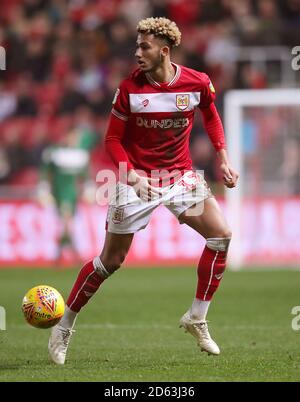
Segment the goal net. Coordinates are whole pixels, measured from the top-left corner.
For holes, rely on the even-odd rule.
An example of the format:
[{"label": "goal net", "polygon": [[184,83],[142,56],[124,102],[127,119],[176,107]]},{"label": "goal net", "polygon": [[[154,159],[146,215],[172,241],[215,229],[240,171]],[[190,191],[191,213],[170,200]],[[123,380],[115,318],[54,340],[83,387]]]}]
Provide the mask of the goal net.
[{"label": "goal net", "polygon": [[232,268],[238,269],[246,265],[251,266],[300,266],[300,90],[294,89],[269,89],[267,90],[243,90],[229,91],[225,97],[225,127],[230,161],[240,174],[239,184],[235,189],[226,189],[226,214],[233,232],[230,256],[230,264]]}]

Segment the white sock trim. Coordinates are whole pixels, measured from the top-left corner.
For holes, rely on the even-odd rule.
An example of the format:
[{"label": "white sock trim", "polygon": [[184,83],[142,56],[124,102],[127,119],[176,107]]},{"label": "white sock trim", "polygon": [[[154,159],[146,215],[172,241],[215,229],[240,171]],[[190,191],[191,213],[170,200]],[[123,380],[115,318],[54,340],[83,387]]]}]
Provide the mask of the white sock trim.
[{"label": "white sock trim", "polygon": [[206,242],[207,247],[215,251],[227,251],[230,243],[231,238],[208,238],[207,237]]},{"label": "white sock trim", "polygon": [[107,278],[110,276],[110,272],[106,270],[106,269],[101,261],[99,256],[93,259],[93,264],[95,271],[97,271],[102,277],[106,279]]}]

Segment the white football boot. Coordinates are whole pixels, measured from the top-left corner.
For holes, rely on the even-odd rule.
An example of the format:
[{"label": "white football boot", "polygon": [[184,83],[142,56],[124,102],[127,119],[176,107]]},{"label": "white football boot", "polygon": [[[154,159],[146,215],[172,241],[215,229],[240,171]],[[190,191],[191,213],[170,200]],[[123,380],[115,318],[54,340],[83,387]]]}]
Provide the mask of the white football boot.
[{"label": "white football boot", "polygon": [[201,321],[191,318],[189,310],[183,316],[180,321],[180,327],[182,327],[197,339],[197,342],[202,351],[206,352],[210,355],[220,355],[220,350],[218,346],[212,339],[209,333],[208,328],[207,322],[203,320]]},{"label": "white football boot", "polygon": [[50,356],[53,362],[57,364],[62,365],[65,363],[66,355],[71,336],[76,331],[69,329],[67,329],[58,324],[52,328],[50,337],[49,339],[48,348]]}]

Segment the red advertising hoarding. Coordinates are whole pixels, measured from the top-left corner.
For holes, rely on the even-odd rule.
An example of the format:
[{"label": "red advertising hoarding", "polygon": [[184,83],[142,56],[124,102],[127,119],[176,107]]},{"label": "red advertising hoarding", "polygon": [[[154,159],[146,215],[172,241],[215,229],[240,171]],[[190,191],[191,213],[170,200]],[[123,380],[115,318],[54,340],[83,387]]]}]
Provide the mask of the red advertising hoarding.
[{"label": "red advertising hoarding", "polygon": [[[295,265],[300,264],[300,226],[299,222],[300,212],[300,198],[284,199],[269,199],[244,202],[242,229],[243,236],[242,243],[245,264],[278,265],[291,264]],[[60,231],[60,224],[54,208],[44,208],[34,202],[0,202],[0,267],[15,265],[36,266],[53,264],[57,254],[57,243]],[[169,265],[196,264],[204,246],[204,239],[186,225],[179,225],[175,217],[165,207],[159,207],[153,214],[150,223],[146,229],[141,231],[136,234],[129,254],[125,262],[130,265]],[[74,224],[74,240],[78,253],[83,261],[90,259],[99,254],[103,244],[105,233],[106,208],[96,205],[80,204]],[[65,256],[65,263],[72,262]]]}]

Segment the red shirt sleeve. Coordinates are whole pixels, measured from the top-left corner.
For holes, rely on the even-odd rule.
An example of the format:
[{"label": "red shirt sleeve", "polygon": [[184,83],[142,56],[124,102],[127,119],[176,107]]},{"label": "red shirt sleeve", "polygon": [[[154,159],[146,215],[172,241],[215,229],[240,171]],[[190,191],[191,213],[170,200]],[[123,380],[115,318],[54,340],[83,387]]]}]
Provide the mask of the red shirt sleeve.
[{"label": "red shirt sleeve", "polygon": [[109,154],[114,164],[119,168],[119,163],[122,162],[126,163],[128,171],[134,167],[129,160],[128,156],[121,142],[126,132],[126,126],[130,113],[130,109],[128,91],[127,92],[125,81],[123,81],[120,86],[117,90],[114,97],[113,102],[113,106],[110,118],[108,127],[105,138],[105,145],[107,153]]},{"label": "red shirt sleeve", "polygon": [[122,162],[126,163],[127,167],[127,171],[133,168],[133,166],[129,160],[128,156],[124,148],[121,143],[121,141],[124,136],[126,129],[126,121],[123,120],[117,117],[113,114],[111,114],[108,127],[105,138],[105,145],[107,153],[109,154],[114,164],[119,168],[119,163]]},{"label": "red shirt sleeve", "polygon": [[202,115],[203,119],[203,124],[212,143],[217,152],[221,150],[226,148],[225,138],[223,126],[218,112],[214,103],[212,103],[206,108],[201,108]]},{"label": "red shirt sleeve", "polygon": [[201,84],[202,84],[200,89],[201,93],[200,102],[198,106],[200,109],[203,108],[207,108],[211,103],[215,101],[215,90],[212,83],[210,79],[206,74],[202,73],[201,76]]},{"label": "red shirt sleeve", "polygon": [[127,90],[126,81],[124,80],[121,84],[119,88],[117,89],[112,104],[113,102],[112,114],[113,114],[121,120],[126,121],[128,120],[130,113],[129,95]]}]

